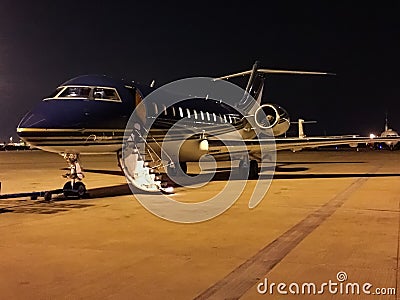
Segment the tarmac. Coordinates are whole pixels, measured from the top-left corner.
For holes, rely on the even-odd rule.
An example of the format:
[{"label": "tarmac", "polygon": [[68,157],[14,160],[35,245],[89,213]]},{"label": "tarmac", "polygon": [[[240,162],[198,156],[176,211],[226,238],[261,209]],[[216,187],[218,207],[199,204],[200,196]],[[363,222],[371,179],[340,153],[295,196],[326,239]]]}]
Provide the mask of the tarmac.
[{"label": "tarmac", "polygon": [[[154,215],[143,207],[131,193],[117,165],[116,156],[108,155],[81,157],[90,198],[67,200],[54,194],[53,201],[32,200],[28,197],[0,200],[0,299],[397,299],[399,275],[400,199],[400,151],[352,151],[323,151],[279,152],[276,171],[270,187],[264,198],[257,207],[249,210],[248,201],[256,181],[249,181],[239,198],[226,212],[210,220],[194,224],[182,224],[165,220]],[[66,180],[60,176],[66,172],[66,163],[59,155],[35,151],[0,152],[0,168],[1,194],[61,189]],[[184,202],[199,201],[217,193],[227,184],[222,175],[205,186],[195,189],[178,187],[173,199]],[[197,168],[189,164],[189,173]]]}]

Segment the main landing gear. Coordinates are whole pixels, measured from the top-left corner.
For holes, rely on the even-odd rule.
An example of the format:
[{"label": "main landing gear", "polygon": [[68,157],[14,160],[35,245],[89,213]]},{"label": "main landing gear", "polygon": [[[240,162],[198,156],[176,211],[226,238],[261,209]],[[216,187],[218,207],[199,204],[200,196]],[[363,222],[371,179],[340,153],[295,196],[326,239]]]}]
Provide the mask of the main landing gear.
[{"label": "main landing gear", "polygon": [[259,178],[259,169],[257,160],[240,160],[239,165],[239,170],[240,178],[244,179],[255,180]]},{"label": "main landing gear", "polygon": [[167,167],[167,173],[173,176],[182,175],[187,175],[187,170],[188,170],[186,162],[179,162],[180,169],[176,167],[176,164],[178,163],[170,163]]},{"label": "main landing gear", "polygon": [[84,197],[86,193],[86,187],[81,181],[84,177],[81,167],[79,163],[79,155],[77,154],[66,153],[66,154],[62,155],[69,165],[69,173],[62,176],[70,180],[65,183],[63,189],[63,193],[65,198],[72,198],[70,197],[80,198]]}]

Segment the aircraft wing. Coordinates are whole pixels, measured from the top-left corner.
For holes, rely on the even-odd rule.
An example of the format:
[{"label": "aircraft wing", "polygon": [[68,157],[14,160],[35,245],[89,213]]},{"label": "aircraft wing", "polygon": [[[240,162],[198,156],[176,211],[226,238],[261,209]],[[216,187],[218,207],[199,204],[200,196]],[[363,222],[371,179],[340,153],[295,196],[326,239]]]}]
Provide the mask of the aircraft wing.
[{"label": "aircraft wing", "polygon": [[247,151],[254,152],[259,152],[262,146],[264,151],[283,150],[299,151],[308,148],[314,148],[326,146],[347,145],[352,147],[356,147],[360,144],[368,144],[378,142],[400,142],[400,137],[379,137],[375,138],[354,136],[329,136],[327,137],[290,138],[276,138],[254,139],[234,140],[230,139],[221,141],[217,140],[209,140],[209,149],[211,155],[216,154],[230,153]]}]

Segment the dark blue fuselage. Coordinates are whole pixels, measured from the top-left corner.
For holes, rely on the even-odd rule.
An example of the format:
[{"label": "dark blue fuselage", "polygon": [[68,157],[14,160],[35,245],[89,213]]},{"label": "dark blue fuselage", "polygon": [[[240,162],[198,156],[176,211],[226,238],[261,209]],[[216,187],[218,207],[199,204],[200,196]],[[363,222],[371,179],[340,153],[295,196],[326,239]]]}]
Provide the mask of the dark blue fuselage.
[{"label": "dark blue fuselage", "polygon": [[[50,97],[45,99],[24,116],[19,125],[17,131],[21,138],[32,146],[51,152],[65,153],[97,154],[115,152],[121,149],[126,125],[133,112],[142,99],[151,93],[154,89],[100,75],[83,75],[64,82]],[[222,104],[217,101],[204,99],[189,99],[174,107],[159,106],[154,108],[155,103],[146,103],[145,119],[149,120],[159,113],[153,126],[154,136],[162,138],[166,131],[179,120],[185,118],[188,125],[206,129],[210,132],[220,133],[233,125],[237,128],[244,127],[241,118],[233,108]]]}]

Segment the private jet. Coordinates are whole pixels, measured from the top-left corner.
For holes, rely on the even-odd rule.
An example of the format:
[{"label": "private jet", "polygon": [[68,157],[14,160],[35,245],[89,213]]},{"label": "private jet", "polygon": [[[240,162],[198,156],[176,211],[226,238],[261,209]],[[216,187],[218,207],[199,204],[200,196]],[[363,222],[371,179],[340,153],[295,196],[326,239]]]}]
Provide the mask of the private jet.
[{"label": "private jet", "polygon": [[[118,80],[102,75],[84,75],[73,78],[63,83],[50,95],[46,97],[24,116],[18,125],[17,132],[22,140],[32,147],[62,155],[69,165],[69,173],[65,175],[67,181],[63,188],[64,197],[83,197],[87,190],[82,181],[84,176],[80,163],[80,155],[87,155],[115,153],[119,165],[126,176],[129,183],[140,190],[148,192],[172,192],[162,179],[164,172],[171,176],[180,172],[187,173],[187,162],[197,162],[205,155],[210,155],[218,161],[237,159],[239,163],[239,172],[249,179],[256,179],[259,175],[260,151],[290,150],[297,151],[306,148],[347,144],[355,147],[360,143],[370,143],[370,137],[349,136],[339,137],[306,137],[284,138],[280,137],[288,130],[290,123],[289,115],[280,105],[269,103],[261,104],[265,77],[270,74],[330,75],[329,73],[262,69],[257,61],[251,70],[211,79],[209,84],[217,84],[235,77],[250,76],[243,95],[230,105],[208,95],[185,95],[179,103],[146,100],[157,93],[157,88],[123,80]],[[375,140],[380,142],[399,141],[398,137],[380,137]],[[176,144],[180,145],[179,154],[168,153],[168,147]],[[167,99],[174,94],[166,92],[160,98]],[[127,126],[134,115],[136,121],[131,126]],[[137,143],[144,143],[145,149],[139,149]],[[234,155],[225,155],[231,153],[233,148]],[[151,127],[145,127],[151,121]]]},{"label": "private jet", "polygon": [[[386,113],[385,124],[385,130],[381,133],[380,137],[399,137],[399,134],[388,126],[388,118]],[[396,146],[398,143],[398,141],[388,141],[384,143],[390,150],[394,150]]]}]

